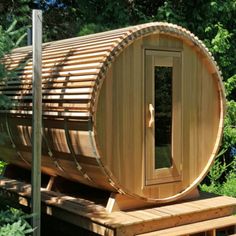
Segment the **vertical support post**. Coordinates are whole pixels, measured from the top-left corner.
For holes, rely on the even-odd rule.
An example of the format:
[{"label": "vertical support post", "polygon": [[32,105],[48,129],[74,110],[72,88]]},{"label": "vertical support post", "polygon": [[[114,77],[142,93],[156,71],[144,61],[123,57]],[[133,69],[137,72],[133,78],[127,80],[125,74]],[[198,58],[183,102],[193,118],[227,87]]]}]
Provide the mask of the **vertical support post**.
[{"label": "vertical support post", "polygon": [[33,10],[32,20],[33,26],[33,84],[32,88],[33,98],[33,119],[32,123],[33,131],[32,129],[33,134],[32,161],[32,175],[31,179],[32,189],[32,211],[33,215],[32,222],[32,227],[35,229],[32,236],[40,236],[41,226],[40,227],[41,221],[41,169],[41,139],[42,117],[42,57],[42,10]]}]

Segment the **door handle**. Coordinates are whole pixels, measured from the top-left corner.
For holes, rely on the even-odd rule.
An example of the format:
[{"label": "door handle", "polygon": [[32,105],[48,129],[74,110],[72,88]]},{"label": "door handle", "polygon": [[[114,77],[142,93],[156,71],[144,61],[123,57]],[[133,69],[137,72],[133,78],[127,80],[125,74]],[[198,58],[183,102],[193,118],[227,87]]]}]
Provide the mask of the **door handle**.
[{"label": "door handle", "polygon": [[150,118],[148,125],[149,129],[150,128],[153,126],[154,120],[154,112],[155,110],[152,104],[149,104],[149,108]]}]

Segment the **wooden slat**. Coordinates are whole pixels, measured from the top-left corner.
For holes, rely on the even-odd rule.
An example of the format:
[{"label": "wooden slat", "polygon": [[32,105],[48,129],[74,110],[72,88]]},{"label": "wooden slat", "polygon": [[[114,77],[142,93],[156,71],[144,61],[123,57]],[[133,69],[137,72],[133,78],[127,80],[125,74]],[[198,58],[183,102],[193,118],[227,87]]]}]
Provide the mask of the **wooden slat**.
[{"label": "wooden slat", "polygon": [[45,52],[48,53],[61,51],[69,49],[69,50],[74,49],[80,48],[91,47],[101,45],[108,45],[112,44],[117,43],[124,37],[124,34],[119,34],[118,36],[114,37],[113,36],[111,37],[95,38],[88,41],[84,41],[78,40],[73,43],[67,44],[69,43],[67,43],[63,45],[54,45],[50,47],[45,47]]},{"label": "wooden slat", "polygon": [[[64,47],[56,49],[48,50],[47,49],[43,50],[43,54],[41,54],[45,57],[46,56],[54,55],[62,53],[66,53],[76,51],[84,51],[84,50],[92,48],[96,50],[98,48],[104,47],[108,46],[108,47],[118,43],[119,40],[111,40],[113,41],[107,40],[106,40],[99,42],[99,41],[96,43],[90,43],[82,45],[78,43],[78,45],[72,45],[70,46],[68,45]],[[16,54],[8,55],[10,59],[18,59],[23,58],[26,56],[30,56],[32,52],[30,51],[26,54]]]},{"label": "wooden slat", "polygon": [[[43,113],[42,114],[46,116],[64,117],[87,117],[91,116],[89,112],[75,112],[69,111],[71,112],[57,111],[43,111]],[[0,113],[4,113],[17,114],[28,115],[32,115],[32,111],[20,110],[0,110]]]},{"label": "wooden slat", "polygon": [[[47,49],[51,49],[63,47],[67,46],[69,44],[73,45],[76,44],[81,43],[81,44],[85,43],[96,42],[102,41],[108,39],[112,39],[117,40],[115,39],[123,37],[132,32],[127,29],[119,29],[117,30],[112,31],[114,32],[109,31],[101,33],[90,35],[78,37],[68,39],[60,40],[52,42],[45,43],[43,44],[43,48]],[[30,51],[31,50],[31,46],[26,46],[28,47],[17,48],[12,50],[12,54],[17,54],[26,53]]]},{"label": "wooden slat", "polygon": [[[57,71],[59,72],[53,71],[49,73],[45,73],[47,72],[42,73],[42,77],[45,78],[51,77],[50,78],[62,76],[67,76],[69,77],[75,75],[97,75],[99,73],[100,69],[101,68],[94,68],[90,69],[85,69],[69,71]],[[19,75],[18,78],[21,79],[27,79],[32,78],[32,77],[31,73],[30,75]]]},{"label": "wooden slat", "polygon": [[[61,82],[55,83],[51,82],[42,84],[42,89],[46,89],[61,88],[65,88],[65,84],[66,86],[66,88],[78,88],[89,87],[93,87],[95,83],[92,81],[82,81],[80,82],[71,82],[59,83]],[[30,84],[25,84],[23,85],[17,85],[19,86],[13,85],[0,85],[0,91],[15,90],[28,90],[32,89],[32,85]]]},{"label": "wooden slat", "polygon": [[[93,81],[95,81],[97,77],[97,75],[74,75],[68,74],[68,76],[62,77],[59,76],[55,78],[48,77],[43,79],[43,84],[59,83],[64,82],[62,83],[76,82]],[[26,79],[28,80],[20,79],[15,79],[17,78],[9,80],[6,83],[6,85],[18,85],[16,84],[23,85],[21,84],[29,85],[27,84],[32,85],[32,80]],[[5,83],[6,82],[2,82],[1,85],[4,85]]]},{"label": "wooden slat", "polygon": [[189,214],[197,212],[199,212],[199,209],[193,206],[188,206],[180,204],[176,205],[174,205],[166,206],[158,208],[154,208],[159,212],[160,212],[172,215],[172,216],[176,216],[180,214]]},{"label": "wooden slat", "polygon": [[[53,64],[56,63],[67,63],[72,62],[78,60],[84,60],[85,62],[92,61],[96,61],[97,59],[102,57],[104,59],[108,56],[109,52],[105,51],[100,51],[96,52],[93,52],[85,54],[69,55],[66,56],[66,58],[62,56],[63,57],[57,57],[49,59],[45,58],[42,59],[42,66],[46,66],[49,63]],[[28,66],[32,66],[32,61],[33,60],[29,59],[22,63],[22,61],[20,60],[15,60],[5,61],[4,64],[5,64],[7,69],[11,70],[11,65],[15,66],[13,67],[21,68],[28,65]]]},{"label": "wooden slat", "polygon": [[[92,88],[84,88],[86,87],[80,88],[69,88],[65,87],[67,88],[57,89],[43,89],[42,92],[44,95],[49,94],[62,94],[60,95],[69,94],[67,95],[74,94],[78,94],[76,95],[83,94],[89,94],[93,92]],[[24,90],[16,91],[12,90],[10,91],[0,91],[0,94],[11,95],[22,95],[20,96],[30,95],[32,94],[32,90]]]},{"label": "wooden slat", "polygon": [[203,199],[203,200],[187,202],[188,203],[182,203],[187,206],[192,206],[199,209],[204,209],[208,208],[215,209],[219,208],[220,206],[229,205],[229,204],[234,205],[234,198],[232,198],[225,196],[217,196],[219,197],[215,197],[212,201],[210,201],[207,199]]},{"label": "wooden slat", "polygon": [[[91,34],[83,36],[66,39],[59,40],[52,42],[45,43],[42,45],[45,45],[46,47],[55,46],[53,45],[57,46],[64,45],[70,43],[72,43],[76,41],[87,42],[100,39],[101,38],[106,38],[110,36],[114,36],[125,35],[133,31],[133,27],[129,26],[129,27],[107,31],[102,32],[94,34]],[[32,48],[29,46],[25,46],[27,47],[24,47],[13,49],[13,52],[18,53],[16,52],[26,51],[30,51],[28,50]]]},{"label": "wooden slat", "polygon": [[[60,57],[63,57],[64,61],[65,59],[66,58],[70,56],[79,55],[80,55],[80,59],[82,57],[91,57],[94,53],[105,52],[110,52],[113,48],[114,44],[113,46],[108,46],[100,47],[93,49],[95,48],[90,49],[92,48],[85,49],[80,51],[78,50],[70,52],[67,51],[58,53],[53,55],[45,55],[44,54],[42,63],[44,63],[44,60],[52,59]],[[30,55],[24,58],[19,58],[18,62],[20,62],[24,65],[25,62],[30,59],[31,61],[31,57]],[[7,62],[9,61],[10,63],[16,60],[9,58]]]},{"label": "wooden slat", "polygon": [[191,234],[209,231],[211,230],[218,229],[230,226],[232,226],[236,225],[236,216],[226,216],[228,217],[224,217],[215,219],[186,225],[175,227],[168,229],[157,231],[148,233],[140,234],[137,235],[141,236],[154,236],[158,235],[169,236],[178,236]]},{"label": "wooden slat", "polygon": [[[99,63],[80,64],[65,66],[62,64],[63,65],[54,66],[47,68],[43,68],[42,71],[44,73],[50,72],[65,71],[81,70],[86,69],[101,68],[102,64],[103,63],[97,62]],[[24,67],[22,70],[18,70],[17,73],[18,76],[23,75],[33,74],[31,69],[26,70]]]},{"label": "wooden slat", "polygon": [[[91,57],[93,58],[76,59],[76,57],[68,58],[65,59],[67,60],[63,60],[63,58],[57,58],[53,60],[48,60],[48,62],[44,61],[43,62],[42,68],[49,68],[63,66],[75,65],[79,65],[89,63],[95,63],[100,62],[100,63],[104,61],[106,57],[102,54],[104,56]],[[6,66],[6,69],[9,70],[14,70],[15,72],[19,71],[23,69],[28,70],[32,70],[32,63],[30,62],[25,65],[21,67],[17,67],[20,65],[16,63],[12,63],[8,66]]]},{"label": "wooden slat", "polygon": [[[43,100],[89,100],[91,99],[91,95],[90,94],[72,95],[62,94],[60,95],[44,95],[42,96]],[[16,100],[32,100],[32,96],[25,95],[27,96],[7,96],[11,99]]]},{"label": "wooden slat", "polygon": [[162,219],[166,217],[170,217],[170,215],[166,214],[167,215],[163,214],[159,214],[161,213],[154,210],[153,212],[153,209],[149,209],[147,210],[139,210],[135,211],[127,212],[128,215],[140,218],[144,222],[152,220]]},{"label": "wooden slat", "polygon": [[[48,58],[52,58],[57,57],[61,55],[65,55],[65,59],[68,54],[68,56],[80,53],[83,54],[90,52],[94,52],[104,50],[115,47],[115,44],[116,46],[117,42],[110,42],[108,43],[103,43],[90,46],[84,46],[76,48],[70,47],[62,49],[58,51],[54,50],[51,52],[43,51],[42,55],[43,57],[43,59]],[[8,60],[17,60],[24,62],[26,58],[28,58],[27,59],[32,57],[31,53],[29,52],[28,54],[19,56],[11,56]]]},{"label": "wooden slat", "polygon": [[[70,111],[87,110],[87,112],[90,108],[90,104],[88,103],[77,103],[63,102],[63,101],[59,103],[52,102],[50,103],[43,103],[43,110],[46,111],[55,110],[59,110],[61,109]],[[12,108],[31,110],[32,108],[32,104],[31,102],[27,103],[22,103],[18,102],[20,103],[14,104]]]}]

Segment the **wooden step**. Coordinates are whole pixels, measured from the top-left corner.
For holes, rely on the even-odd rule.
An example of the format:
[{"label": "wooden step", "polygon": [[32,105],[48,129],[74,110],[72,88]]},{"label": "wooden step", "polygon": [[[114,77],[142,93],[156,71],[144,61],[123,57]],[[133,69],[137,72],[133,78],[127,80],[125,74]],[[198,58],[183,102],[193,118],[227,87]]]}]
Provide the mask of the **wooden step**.
[{"label": "wooden step", "polygon": [[141,234],[138,234],[138,236],[154,236],[158,235],[169,236],[176,236],[187,235],[197,233],[210,231],[231,226],[236,226],[236,216],[226,216],[228,217],[223,217],[205,221],[201,222],[194,223],[176,227],[173,227],[168,229],[160,230],[153,232]]}]

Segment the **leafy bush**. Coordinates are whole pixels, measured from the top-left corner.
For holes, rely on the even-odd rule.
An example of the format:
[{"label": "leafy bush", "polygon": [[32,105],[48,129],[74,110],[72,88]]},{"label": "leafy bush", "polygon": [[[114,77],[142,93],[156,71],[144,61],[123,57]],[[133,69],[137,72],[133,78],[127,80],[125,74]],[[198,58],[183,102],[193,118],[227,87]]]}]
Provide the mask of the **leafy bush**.
[{"label": "leafy bush", "polygon": [[223,195],[231,196],[232,197],[236,197],[236,174],[234,173],[230,173],[228,177],[227,178],[226,182],[220,187],[219,192]]},{"label": "leafy bush", "polygon": [[200,186],[200,189],[205,192],[208,192],[223,195],[234,197],[236,197],[236,173],[232,173],[232,172],[226,177],[226,181],[222,184],[216,183],[218,184],[212,183],[209,185],[204,184]]},{"label": "leafy bush", "polygon": [[27,220],[30,216],[25,214],[21,211],[14,209],[9,209],[0,211],[0,236],[22,236],[29,235],[33,230],[31,226],[27,221]]},{"label": "leafy bush", "polygon": [[[233,149],[233,152],[231,152],[231,155],[233,155],[233,160],[227,166],[225,160],[223,163],[225,164],[222,164],[221,160],[217,159],[211,169],[208,175],[210,182],[208,185],[205,183],[201,185],[200,184],[200,189],[203,191],[217,194],[230,196],[232,197],[236,197],[236,171],[235,173],[236,165],[236,150]],[[223,174],[225,174],[225,178],[221,178]]]},{"label": "leafy bush", "polygon": [[6,165],[6,163],[2,161],[0,161],[0,175],[1,175],[5,165]]}]

